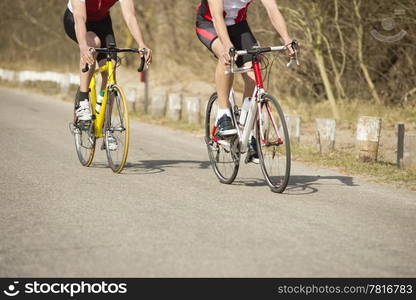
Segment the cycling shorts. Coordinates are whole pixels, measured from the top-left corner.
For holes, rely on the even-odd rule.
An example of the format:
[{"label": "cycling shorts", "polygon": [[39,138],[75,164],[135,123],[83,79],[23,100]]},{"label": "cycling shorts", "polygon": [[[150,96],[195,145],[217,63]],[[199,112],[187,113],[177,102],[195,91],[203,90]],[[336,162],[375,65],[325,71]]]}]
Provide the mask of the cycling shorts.
[{"label": "cycling shorts", "polygon": [[[108,43],[115,43],[115,38],[111,18],[109,15],[103,19],[97,22],[86,22],[86,26],[87,32],[90,31],[95,33],[99,38],[101,42],[101,47],[108,47]],[[75,28],[75,24],[73,15],[69,9],[66,9],[63,20],[65,32],[72,40],[78,43],[76,36]],[[106,54],[100,52],[97,56],[97,61],[99,61],[106,58]],[[112,54],[112,59],[116,59],[116,53]]]},{"label": "cycling shorts", "polygon": [[[228,33],[231,41],[237,50],[243,50],[250,49],[257,45],[257,42],[247,22],[248,21],[242,21],[233,25],[227,26]],[[212,52],[212,44],[218,37],[214,27],[213,22],[205,19],[198,14],[196,25],[196,33],[200,41]],[[238,67],[242,67],[246,62],[252,62],[252,55],[244,55],[238,57],[236,63]]]}]

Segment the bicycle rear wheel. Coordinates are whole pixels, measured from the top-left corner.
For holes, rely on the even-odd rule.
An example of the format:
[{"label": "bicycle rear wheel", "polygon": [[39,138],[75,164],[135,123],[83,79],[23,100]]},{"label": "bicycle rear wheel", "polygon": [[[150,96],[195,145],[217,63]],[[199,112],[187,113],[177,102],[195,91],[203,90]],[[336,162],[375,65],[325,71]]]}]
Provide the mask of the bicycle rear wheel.
[{"label": "bicycle rear wheel", "polygon": [[104,139],[107,158],[109,165],[113,172],[120,173],[124,167],[127,159],[129,144],[129,119],[126,98],[121,88],[115,85],[108,90],[108,99],[105,116],[105,134]]},{"label": "bicycle rear wheel", "polygon": [[215,125],[218,108],[217,93],[214,93],[210,98],[207,105],[205,123],[205,139],[209,156],[213,170],[220,182],[226,184],[231,184],[235,179],[237,175],[239,167],[240,155],[238,148],[238,136],[236,136],[231,139],[223,140],[219,140],[215,138],[216,124]]},{"label": "bicycle rear wheel", "polygon": [[290,175],[291,162],[290,141],[287,127],[284,115],[282,110],[276,99],[269,95],[265,95],[263,99],[262,110],[258,113],[261,113],[261,125],[259,120],[256,125],[256,138],[261,168],[267,183],[272,191],[278,193],[282,193],[286,188],[288,184]]},{"label": "bicycle rear wheel", "polygon": [[[74,136],[75,144],[77,155],[81,164],[86,167],[90,166],[93,160],[95,152],[96,140],[93,127],[93,121],[77,121],[75,115],[75,104],[74,106],[74,122],[72,126],[71,130]],[[76,100],[78,97],[79,89],[77,90]]]}]

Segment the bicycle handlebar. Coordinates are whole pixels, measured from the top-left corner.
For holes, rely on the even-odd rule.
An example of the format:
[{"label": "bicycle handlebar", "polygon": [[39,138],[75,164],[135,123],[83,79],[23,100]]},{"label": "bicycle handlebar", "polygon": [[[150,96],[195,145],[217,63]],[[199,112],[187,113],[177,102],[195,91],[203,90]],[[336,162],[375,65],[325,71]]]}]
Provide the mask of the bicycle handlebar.
[{"label": "bicycle handlebar", "polygon": [[[141,54],[141,61],[138,69],[137,70],[138,72],[142,72],[144,70],[146,61],[146,55],[147,51],[145,48],[141,49],[133,48],[119,48],[111,47],[109,48],[90,48],[90,53],[93,54],[98,53],[102,53],[109,54],[114,53],[129,52]],[[88,72],[90,68],[89,64],[85,64],[85,66],[82,70],[83,73]]]},{"label": "bicycle handlebar", "polygon": [[244,50],[240,50],[230,49],[231,65],[230,70],[226,72],[226,74],[235,73],[242,73],[250,71],[253,68],[249,67],[234,68],[235,61],[238,56],[250,54],[248,55],[258,55],[263,53],[272,52],[280,52],[288,50],[291,48],[293,52],[290,56],[290,60],[286,67],[290,68],[295,65],[299,66],[300,64],[298,58],[299,49],[299,45],[297,41],[293,40],[290,44],[283,46],[261,47],[255,47],[251,49]]}]

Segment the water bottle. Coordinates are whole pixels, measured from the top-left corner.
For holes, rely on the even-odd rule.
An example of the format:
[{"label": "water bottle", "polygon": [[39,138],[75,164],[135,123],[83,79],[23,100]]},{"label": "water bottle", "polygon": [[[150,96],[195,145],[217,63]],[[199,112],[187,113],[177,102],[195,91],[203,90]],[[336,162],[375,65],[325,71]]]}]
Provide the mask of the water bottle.
[{"label": "water bottle", "polygon": [[97,101],[95,109],[97,114],[100,112],[101,107],[105,92],[106,91],[102,90],[99,93],[98,98],[97,96]]},{"label": "water bottle", "polygon": [[247,116],[250,109],[251,99],[251,97],[247,97],[243,100],[243,104],[241,109],[239,123],[244,126],[246,121]]}]

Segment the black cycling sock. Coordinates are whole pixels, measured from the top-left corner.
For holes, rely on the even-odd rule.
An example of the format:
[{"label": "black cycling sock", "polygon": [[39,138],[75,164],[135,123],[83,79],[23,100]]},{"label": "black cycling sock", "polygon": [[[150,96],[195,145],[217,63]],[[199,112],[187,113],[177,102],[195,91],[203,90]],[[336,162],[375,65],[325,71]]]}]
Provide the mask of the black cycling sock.
[{"label": "black cycling sock", "polygon": [[75,107],[78,108],[79,106],[80,101],[82,101],[86,99],[90,100],[89,99],[89,92],[78,92],[77,96],[75,100]]},{"label": "black cycling sock", "polygon": [[84,99],[89,99],[89,93],[87,92],[79,92],[79,101],[86,100]]}]

